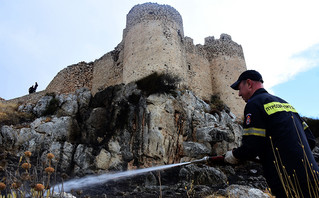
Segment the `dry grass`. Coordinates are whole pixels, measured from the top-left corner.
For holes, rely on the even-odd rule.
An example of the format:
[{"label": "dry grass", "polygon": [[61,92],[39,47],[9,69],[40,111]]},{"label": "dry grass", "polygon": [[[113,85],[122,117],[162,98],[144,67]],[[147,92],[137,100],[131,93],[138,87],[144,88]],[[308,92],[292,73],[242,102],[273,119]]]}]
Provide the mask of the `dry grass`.
[{"label": "dry grass", "polygon": [[31,120],[29,119],[33,118],[33,115],[29,113],[21,112],[18,111],[19,104],[17,103],[4,103],[0,102],[0,124],[11,125],[19,124],[20,123],[24,121]]},{"label": "dry grass", "polygon": [[17,166],[16,172],[6,168],[3,170],[5,174],[0,180],[0,198],[22,198],[27,197],[38,198],[53,197],[51,196],[54,192],[54,190],[51,186],[52,174],[55,173],[55,168],[52,167],[52,161],[55,156],[51,153],[47,153],[47,163],[43,163],[42,166],[46,166],[45,170],[38,164],[33,167],[31,164],[30,158],[32,154],[30,151],[26,151],[23,156],[21,156]]},{"label": "dry grass", "polygon": [[[278,148],[274,146],[273,142],[271,137],[269,137],[275,159],[274,164],[277,170],[280,180],[282,184],[287,197],[294,197],[299,198],[304,197],[303,195],[303,191],[307,189],[301,189],[299,180],[298,179],[296,173],[295,173],[291,175],[288,174],[284,164],[283,164],[280,156],[280,152]],[[318,177],[319,173],[314,170],[312,165],[309,161],[303,144],[297,127],[293,115],[291,118],[292,118],[299,140],[299,143],[303,152],[303,157],[302,161],[305,169],[307,180],[308,190],[309,196],[312,197],[319,197],[319,181]]]}]

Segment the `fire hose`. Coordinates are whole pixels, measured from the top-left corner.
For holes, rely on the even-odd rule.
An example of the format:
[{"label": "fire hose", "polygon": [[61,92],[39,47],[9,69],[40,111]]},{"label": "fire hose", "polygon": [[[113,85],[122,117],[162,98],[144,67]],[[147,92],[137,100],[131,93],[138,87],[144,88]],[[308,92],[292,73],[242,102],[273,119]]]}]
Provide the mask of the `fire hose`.
[{"label": "fire hose", "polygon": [[[189,162],[192,163],[206,163],[214,165],[213,164],[217,165],[215,164],[223,165],[228,164],[228,163],[224,161],[225,156],[223,155],[219,156],[206,156],[201,159],[196,160]],[[258,158],[254,158],[256,159],[250,159],[249,161],[255,162],[256,163],[260,163],[260,159]]]},{"label": "fire hose", "polygon": [[217,164],[221,164],[225,163],[224,160],[224,156],[206,156],[201,159],[195,160],[190,162],[193,163],[208,163]]}]

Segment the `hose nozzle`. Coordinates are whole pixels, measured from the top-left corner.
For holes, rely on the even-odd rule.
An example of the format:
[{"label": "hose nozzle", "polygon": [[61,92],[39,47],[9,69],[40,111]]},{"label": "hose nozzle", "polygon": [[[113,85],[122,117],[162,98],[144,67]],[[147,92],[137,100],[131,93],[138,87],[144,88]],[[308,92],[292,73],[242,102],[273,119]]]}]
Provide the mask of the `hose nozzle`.
[{"label": "hose nozzle", "polygon": [[204,163],[208,161],[210,157],[208,156],[206,156],[201,159],[195,160],[190,162],[193,163]]},{"label": "hose nozzle", "polygon": [[204,157],[200,160],[204,161],[208,161],[211,157],[207,156]]}]

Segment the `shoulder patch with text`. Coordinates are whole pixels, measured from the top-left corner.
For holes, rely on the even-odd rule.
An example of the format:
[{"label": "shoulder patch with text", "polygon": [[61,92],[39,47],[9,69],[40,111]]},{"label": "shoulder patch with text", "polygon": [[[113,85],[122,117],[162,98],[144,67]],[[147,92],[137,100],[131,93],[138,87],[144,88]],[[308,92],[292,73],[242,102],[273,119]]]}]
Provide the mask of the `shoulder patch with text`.
[{"label": "shoulder patch with text", "polygon": [[249,112],[246,116],[246,125],[249,125],[251,122],[251,114]]}]

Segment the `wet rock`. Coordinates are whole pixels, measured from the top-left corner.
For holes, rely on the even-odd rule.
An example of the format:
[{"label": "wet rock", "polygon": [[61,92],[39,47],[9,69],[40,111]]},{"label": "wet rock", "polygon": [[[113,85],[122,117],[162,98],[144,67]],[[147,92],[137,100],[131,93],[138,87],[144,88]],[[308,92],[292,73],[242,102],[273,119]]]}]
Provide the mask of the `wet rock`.
[{"label": "wet rock", "polygon": [[73,158],[74,151],[76,146],[68,142],[64,142],[62,149],[62,151],[60,153],[59,158],[60,164],[59,168],[61,169],[61,172],[69,172],[71,168],[72,163],[74,159]]},{"label": "wet rock", "polygon": [[102,107],[97,107],[99,108],[94,108],[91,112],[88,119],[86,121],[86,126],[87,130],[83,130],[82,133],[82,141],[85,142],[89,143],[93,143],[97,144],[98,142],[98,138],[102,138],[105,136],[107,136],[107,127],[108,123],[107,116],[108,118],[106,109]]},{"label": "wet rock", "polygon": [[58,172],[59,171],[63,173],[69,173],[71,170],[71,166],[74,159],[73,160],[73,155],[75,151],[75,145],[72,144],[68,142],[60,143],[61,142],[52,141],[52,142],[49,146],[49,148],[44,151],[41,158],[42,160],[42,162],[47,162],[47,154],[49,153],[53,153],[55,157],[52,161],[52,165],[58,168]]}]

